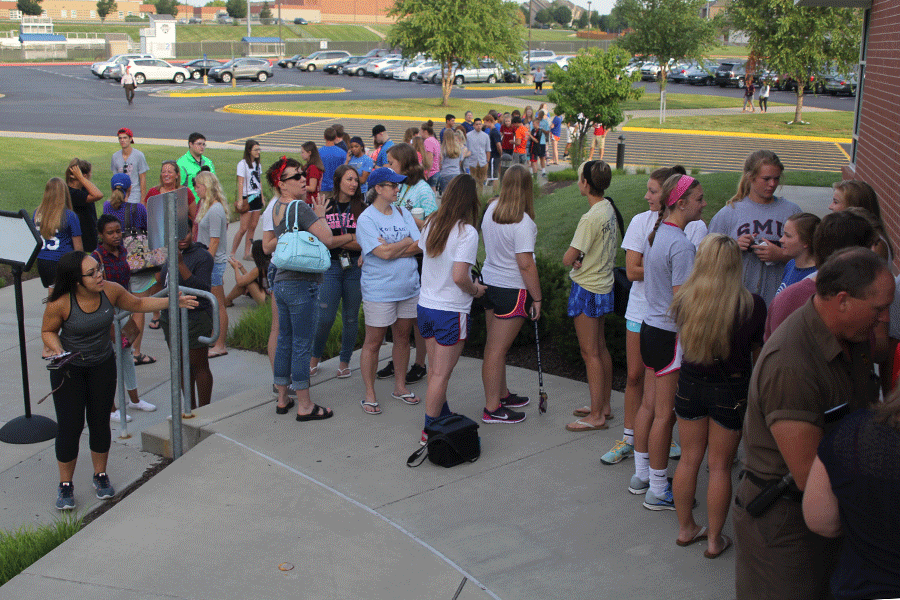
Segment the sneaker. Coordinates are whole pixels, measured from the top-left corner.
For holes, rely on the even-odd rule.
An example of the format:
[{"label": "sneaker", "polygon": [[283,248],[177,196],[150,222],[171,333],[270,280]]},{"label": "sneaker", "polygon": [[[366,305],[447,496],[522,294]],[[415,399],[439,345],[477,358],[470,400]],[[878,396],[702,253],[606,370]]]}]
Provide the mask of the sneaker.
[{"label": "sneaker", "polygon": [[670,447],[669,458],[676,460],[680,459],[682,454],[681,449],[678,443],[673,440]]},{"label": "sneaker", "polygon": [[631,444],[627,444],[624,439],[617,441],[615,446],[601,457],[601,463],[608,465],[613,465],[618,463],[625,459],[633,456],[634,448]]},{"label": "sneaker", "polygon": [[518,423],[524,421],[526,418],[526,414],[522,412],[513,411],[508,408],[501,405],[496,411],[490,412],[485,408],[483,411],[482,421],[486,423]]},{"label": "sneaker", "polygon": [[649,488],[646,492],[643,506],[649,510],[657,511],[668,510],[675,510],[671,485],[668,484],[662,496],[656,496]]},{"label": "sneaker", "polygon": [[414,363],[406,375],[405,380],[407,384],[415,383],[420,381],[426,376],[427,372],[427,367],[419,365]]},{"label": "sneaker", "polygon": [[74,485],[70,482],[64,482],[59,484],[58,491],[58,496],[56,502],[56,508],[61,511],[67,511],[75,509],[74,492]]},{"label": "sneaker", "polygon": [[426,446],[427,444],[428,437],[424,430],[423,429],[421,436],[420,442],[420,446]]},{"label": "sneaker", "polygon": [[530,401],[528,397],[521,397],[511,392],[507,397],[500,400],[501,406],[509,408],[514,408],[523,407],[529,404]]},{"label": "sneaker", "polygon": [[99,499],[104,499],[111,498],[115,495],[115,491],[110,482],[107,474],[104,472],[93,475],[93,485],[96,491],[96,497]]},{"label": "sneaker", "polygon": [[649,489],[649,480],[645,481],[640,479],[636,474],[632,475],[628,489],[629,492],[635,495],[645,494]]},{"label": "sneaker", "polygon": [[138,410],[146,412],[153,412],[157,410],[157,406],[140,399],[138,403],[130,403],[129,408],[134,410]]},{"label": "sneaker", "polygon": [[[118,409],[110,413],[110,421],[118,423],[121,423],[121,415]],[[126,421],[129,422],[133,421],[133,417],[130,415],[126,415]]]},{"label": "sneaker", "polygon": [[394,369],[393,362],[389,361],[387,365],[376,373],[378,379],[384,379],[392,377],[394,374]]}]

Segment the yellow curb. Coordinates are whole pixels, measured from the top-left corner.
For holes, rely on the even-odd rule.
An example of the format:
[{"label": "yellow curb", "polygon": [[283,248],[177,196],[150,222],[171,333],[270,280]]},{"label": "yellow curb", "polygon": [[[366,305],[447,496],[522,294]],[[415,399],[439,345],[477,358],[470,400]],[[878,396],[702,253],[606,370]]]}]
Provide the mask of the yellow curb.
[{"label": "yellow curb", "polygon": [[172,92],[160,95],[164,96],[182,98],[210,97],[227,96],[267,95],[301,95],[331,93],[343,93],[349,91],[343,88],[330,88],[319,90],[279,91],[255,91],[237,92],[239,91],[227,92],[193,93],[185,92]]},{"label": "yellow curb", "polygon": [[[462,86],[466,89],[473,90],[473,91],[486,90],[496,91],[497,90],[532,90],[535,88],[532,86],[518,86],[496,87],[474,87]],[[545,82],[545,89],[553,89],[552,84],[548,86]]]},{"label": "yellow curb", "polygon": [[848,138],[830,138],[814,136],[799,136],[780,134],[768,134],[693,130],[671,129],[659,129],[653,128],[631,127],[626,126],[619,129],[623,131],[655,133],[665,133],[689,135],[700,135],[724,137],[790,140],[809,141],[813,141],[833,143],[852,143],[852,140]]},{"label": "yellow curb", "polygon": [[323,117],[331,119],[335,118],[388,121],[424,121],[435,117],[376,115],[354,114],[320,113],[292,111],[272,111],[236,108],[232,105],[227,105],[220,110],[227,113],[254,115],[287,116],[312,117]]}]

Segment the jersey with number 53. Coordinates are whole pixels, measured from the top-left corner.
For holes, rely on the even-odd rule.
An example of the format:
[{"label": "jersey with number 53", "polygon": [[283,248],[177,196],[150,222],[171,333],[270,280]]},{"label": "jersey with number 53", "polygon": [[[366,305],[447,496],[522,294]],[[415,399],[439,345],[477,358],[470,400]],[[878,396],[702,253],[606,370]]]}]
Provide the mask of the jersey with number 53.
[{"label": "jersey with number 53", "polygon": [[[72,210],[66,210],[65,215],[66,225],[62,228],[57,230],[54,236],[49,239],[44,238],[42,247],[38,254],[39,259],[58,261],[61,257],[74,249],[72,241],[72,237],[80,237],[82,233],[77,215]],[[35,221],[36,228],[40,230],[39,222]]]}]

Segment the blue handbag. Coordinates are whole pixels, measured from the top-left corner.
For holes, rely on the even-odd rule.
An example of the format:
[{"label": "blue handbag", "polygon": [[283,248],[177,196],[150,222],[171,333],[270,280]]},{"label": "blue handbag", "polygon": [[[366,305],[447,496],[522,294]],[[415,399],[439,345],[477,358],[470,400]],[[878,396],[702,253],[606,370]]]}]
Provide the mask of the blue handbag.
[{"label": "blue handbag", "polygon": [[[331,266],[331,259],[329,250],[316,236],[309,232],[300,229],[298,225],[298,218],[300,200],[294,200],[288,206],[285,216],[286,231],[279,237],[271,262],[279,269],[310,273],[324,273]],[[293,221],[291,218],[293,208]]]}]

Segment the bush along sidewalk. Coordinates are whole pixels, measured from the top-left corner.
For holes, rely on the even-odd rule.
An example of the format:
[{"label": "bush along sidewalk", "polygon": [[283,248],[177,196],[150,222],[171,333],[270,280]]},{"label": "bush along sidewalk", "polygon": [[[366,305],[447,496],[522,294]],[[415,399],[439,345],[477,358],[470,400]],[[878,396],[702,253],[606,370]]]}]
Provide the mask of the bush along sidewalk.
[{"label": "bush along sidewalk", "polygon": [[71,516],[66,516],[49,525],[25,526],[14,532],[0,531],[0,587],[78,532],[82,527],[82,519]]}]

